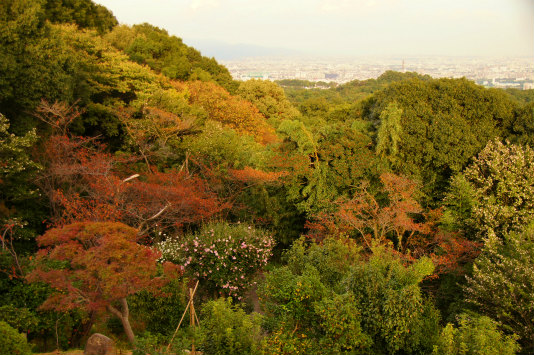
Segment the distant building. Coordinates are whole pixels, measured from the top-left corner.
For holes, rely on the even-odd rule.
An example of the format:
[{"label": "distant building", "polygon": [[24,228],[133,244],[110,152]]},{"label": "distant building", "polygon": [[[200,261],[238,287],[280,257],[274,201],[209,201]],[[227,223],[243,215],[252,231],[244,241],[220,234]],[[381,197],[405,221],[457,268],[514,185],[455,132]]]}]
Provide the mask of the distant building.
[{"label": "distant building", "polygon": [[524,84],[523,82],[523,86],[522,88],[523,90],[527,90],[534,89],[534,83],[529,83],[525,82]]},{"label": "distant building", "polygon": [[325,79],[329,79],[334,80],[338,78],[339,76],[339,74],[337,73],[326,73],[324,74],[325,78]]},{"label": "distant building", "polygon": [[251,79],[255,79],[268,80],[269,78],[269,74],[265,73],[257,72],[253,73],[248,73],[243,75],[242,74],[240,79],[244,81]]}]

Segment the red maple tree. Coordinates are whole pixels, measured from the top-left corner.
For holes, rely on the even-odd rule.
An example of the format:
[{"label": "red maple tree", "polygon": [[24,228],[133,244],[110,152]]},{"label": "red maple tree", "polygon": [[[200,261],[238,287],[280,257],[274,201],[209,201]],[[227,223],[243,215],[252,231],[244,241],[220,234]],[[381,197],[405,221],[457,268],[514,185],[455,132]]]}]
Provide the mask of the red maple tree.
[{"label": "red maple tree", "polygon": [[171,228],[179,228],[186,223],[195,223],[209,218],[230,207],[229,203],[222,201],[208,183],[199,177],[184,171],[159,172],[155,170],[141,175],[131,170],[125,169],[126,163],[134,159],[133,157],[119,158],[105,152],[104,147],[93,139],[78,137],[52,136],[45,142],[40,161],[45,168],[37,182],[42,191],[48,195],[52,212],[51,221],[54,226],[60,226],[79,221],[118,221],[140,229],[141,233],[156,229],[160,231]]},{"label": "red maple tree", "polygon": [[163,264],[163,275],[158,270],[157,261],[161,254],[155,249],[138,244],[138,231],[121,223],[99,222],[82,222],[48,230],[45,234],[37,238],[38,245],[42,248],[38,253],[36,259],[36,267],[26,278],[31,282],[41,281],[49,284],[56,291],[43,303],[42,308],[63,311],[79,308],[99,314],[105,310],[118,317],[130,342],[134,343],[134,335],[129,322],[129,310],[126,297],[142,290],[158,290],[171,279],[181,275],[182,268],[168,262]]}]

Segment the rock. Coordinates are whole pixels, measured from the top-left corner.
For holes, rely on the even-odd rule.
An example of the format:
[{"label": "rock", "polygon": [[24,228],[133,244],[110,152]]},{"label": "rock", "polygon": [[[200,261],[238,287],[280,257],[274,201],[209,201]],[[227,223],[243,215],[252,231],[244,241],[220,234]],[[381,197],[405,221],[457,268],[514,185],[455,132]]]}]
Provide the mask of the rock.
[{"label": "rock", "polygon": [[86,346],[84,351],[84,355],[112,355],[116,353],[114,348],[114,344],[112,340],[104,335],[103,334],[95,333],[87,340]]}]

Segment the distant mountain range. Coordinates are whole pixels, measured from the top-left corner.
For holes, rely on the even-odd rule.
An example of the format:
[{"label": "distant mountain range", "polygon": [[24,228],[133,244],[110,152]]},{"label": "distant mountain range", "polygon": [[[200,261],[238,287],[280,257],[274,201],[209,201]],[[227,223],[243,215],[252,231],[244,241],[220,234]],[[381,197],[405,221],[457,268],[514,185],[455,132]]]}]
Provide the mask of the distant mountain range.
[{"label": "distant mountain range", "polygon": [[187,44],[199,50],[203,56],[213,57],[217,60],[236,60],[251,57],[267,57],[288,56],[303,55],[301,51],[285,48],[268,47],[250,44],[232,44],[224,42],[212,40],[184,40]]}]

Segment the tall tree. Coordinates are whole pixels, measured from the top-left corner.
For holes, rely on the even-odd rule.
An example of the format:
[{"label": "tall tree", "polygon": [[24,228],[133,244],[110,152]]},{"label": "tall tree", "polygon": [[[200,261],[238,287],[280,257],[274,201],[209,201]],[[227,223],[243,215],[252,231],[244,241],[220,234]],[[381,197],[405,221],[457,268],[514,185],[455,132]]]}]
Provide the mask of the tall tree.
[{"label": "tall tree", "polygon": [[501,237],[511,231],[518,231],[534,217],[534,149],[509,143],[502,143],[499,139],[491,140],[466,169],[452,179],[450,191],[445,200],[447,206],[446,219],[453,227],[465,230],[470,238],[480,238],[490,235]]},{"label": "tall tree", "polygon": [[96,4],[91,0],[46,0],[43,5],[46,18],[54,23],[75,23],[81,28],[95,29],[101,34],[111,31],[113,27],[117,25],[118,21],[108,9],[101,5]]},{"label": "tall tree", "polygon": [[[465,79],[441,79],[425,80],[415,78],[394,83],[374,95],[364,103],[362,113],[364,118],[373,122],[379,133],[378,152],[391,162],[398,162],[394,167],[394,172],[412,176],[424,183],[422,190],[427,195],[424,202],[436,206],[444,196],[451,176],[465,168],[471,158],[482,150],[489,140],[501,135],[509,128],[514,117],[515,102],[505,93],[498,90],[488,90]],[[390,139],[393,145],[384,147],[386,137]]]},{"label": "tall tree", "polygon": [[485,241],[485,245],[481,254],[476,260],[473,269],[473,275],[467,278],[467,283],[465,290],[468,302],[475,305],[480,312],[502,323],[506,329],[515,333],[521,337],[520,342],[523,346],[524,353],[531,353],[534,349],[534,222],[519,232],[510,232],[501,239],[491,234]]},{"label": "tall tree", "polygon": [[283,89],[273,82],[253,79],[241,83],[237,91],[237,94],[254,104],[263,115],[273,124],[279,123],[283,119],[293,119],[300,115],[299,114],[298,110],[291,105],[285,94]]}]

